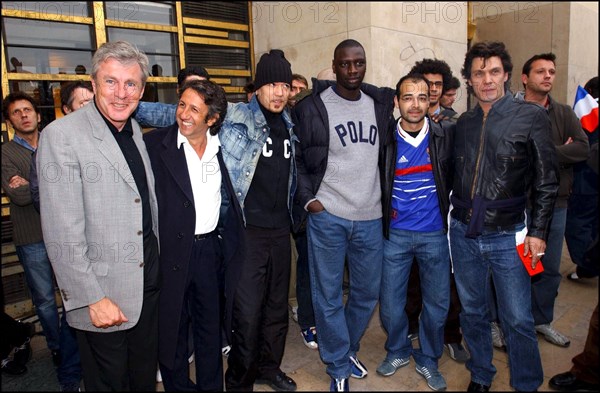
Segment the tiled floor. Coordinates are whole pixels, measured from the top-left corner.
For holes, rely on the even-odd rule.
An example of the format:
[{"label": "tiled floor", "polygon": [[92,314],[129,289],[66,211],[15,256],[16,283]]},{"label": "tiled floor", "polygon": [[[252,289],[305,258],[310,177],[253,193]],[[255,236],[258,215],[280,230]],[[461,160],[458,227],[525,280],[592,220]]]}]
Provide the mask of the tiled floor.
[{"label": "tiled floor", "polygon": [[[555,374],[566,371],[571,368],[571,358],[582,350],[587,335],[589,320],[598,300],[598,278],[579,283],[575,283],[563,278],[565,274],[572,271],[574,266],[570,261],[565,246],[561,268],[563,276],[555,309],[555,327],[570,337],[571,345],[567,348],[561,348],[553,345],[539,337],[539,343],[544,369],[545,379],[540,391],[549,391],[548,380]],[[372,319],[369,327],[362,340],[359,357],[369,370],[369,376],[362,380],[351,379],[350,384],[351,391],[430,391],[423,378],[415,372],[413,359],[410,365],[399,370],[392,377],[381,377],[374,372],[376,368],[385,355],[384,344],[385,336],[376,313]],[[288,339],[282,369],[296,381],[299,391],[323,391],[329,389],[329,379],[317,351],[306,348],[301,339],[298,325],[291,318]],[[29,372],[19,377],[2,376],[2,391],[57,391],[58,387],[50,355],[42,336],[36,336],[34,340],[34,355],[28,366]],[[440,370],[446,378],[449,391],[465,391],[470,380],[470,376],[464,365],[454,362],[445,352],[440,361]],[[506,353],[496,350],[494,354],[494,363],[498,371],[491,390],[496,391],[506,391],[510,390]],[[267,385],[255,385],[255,391],[272,391]],[[157,384],[157,390],[163,391],[163,384]]]}]

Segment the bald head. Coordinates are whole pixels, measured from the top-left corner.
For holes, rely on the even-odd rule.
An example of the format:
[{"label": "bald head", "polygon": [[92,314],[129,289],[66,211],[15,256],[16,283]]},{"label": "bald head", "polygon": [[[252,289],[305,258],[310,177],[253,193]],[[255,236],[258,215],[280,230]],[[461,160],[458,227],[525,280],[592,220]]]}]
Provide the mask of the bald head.
[{"label": "bald head", "polygon": [[328,80],[335,81],[336,77],[331,67],[329,67],[322,70],[318,73],[316,78],[319,80]]}]

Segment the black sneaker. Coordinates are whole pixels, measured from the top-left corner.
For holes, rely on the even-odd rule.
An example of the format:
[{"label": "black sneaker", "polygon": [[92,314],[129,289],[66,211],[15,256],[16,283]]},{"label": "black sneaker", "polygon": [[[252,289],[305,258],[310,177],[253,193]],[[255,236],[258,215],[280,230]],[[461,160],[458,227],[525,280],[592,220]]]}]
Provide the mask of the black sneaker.
[{"label": "black sneaker", "polygon": [[24,374],[27,370],[27,366],[19,364],[12,359],[7,358],[3,360],[2,360],[0,366],[1,364],[1,373],[16,376]]},{"label": "black sneaker", "polygon": [[272,376],[264,376],[260,378],[255,381],[256,384],[268,384],[273,390],[278,391],[297,391],[297,386],[294,380],[286,375],[284,372],[280,371],[278,373]]},{"label": "black sneaker", "polygon": [[23,344],[15,348],[13,359],[18,364],[25,366],[27,362],[31,359],[32,355],[32,351],[30,343],[30,338],[28,337]]}]

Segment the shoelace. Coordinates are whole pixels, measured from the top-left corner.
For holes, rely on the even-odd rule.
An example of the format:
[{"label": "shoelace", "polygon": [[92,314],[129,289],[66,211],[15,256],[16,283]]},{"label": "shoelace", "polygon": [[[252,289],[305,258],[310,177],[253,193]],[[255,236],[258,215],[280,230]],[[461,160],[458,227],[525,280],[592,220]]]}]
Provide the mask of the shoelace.
[{"label": "shoelace", "polygon": [[9,358],[6,358],[1,361],[0,367],[3,368],[11,361]]},{"label": "shoelace", "polygon": [[405,363],[405,360],[400,358],[396,358],[390,362],[396,369]]},{"label": "shoelace", "polygon": [[354,366],[362,372],[366,371],[364,369],[364,368],[357,358],[350,356],[350,359]]},{"label": "shoelace", "polygon": [[424,375],[426,379],[428,379],[432,377],[432,375],[429,369],[425,367],[420,367],[420,372]]}]

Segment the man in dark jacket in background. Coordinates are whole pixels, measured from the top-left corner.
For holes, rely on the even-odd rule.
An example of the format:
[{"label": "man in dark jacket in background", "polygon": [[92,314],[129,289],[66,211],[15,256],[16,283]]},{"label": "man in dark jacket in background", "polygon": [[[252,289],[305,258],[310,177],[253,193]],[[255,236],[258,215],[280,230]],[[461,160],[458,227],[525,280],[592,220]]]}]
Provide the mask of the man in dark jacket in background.
[{"label": "man in dark jacket in background", "polygon": [[[598,263],[590,263],[590,259],[585,257],[586,250],[590,248],[594,240],[598,238],[598,160],[599,156],[598,149],[598,126],[594,129],[586,129],[586,134],[590,147],[590,154],[588,159],[574,165],[573,170],[574,175],[572,193],[569,200],[565,234],[565,238],[571,259],[576,266],[576,271],[568,274],[567,278],[576,282],[586,278],[597,277],[600,271]],[[597,102],[599,94],[599,78],[597,76],[592,78],[585,84],[584,88]]]},{"label": "man in dark jacket in background", "polygon": [[543,260],[544,266],[544,271],[532,279],[532,310],[537,331],[550,343],[564,347],[569,346],[570,340],[554,328],[551,324],[554,319],[554,307],[561,279],[560,267],[566,222],[568,200],[573,184],[573,164],[586,160],[589,153],[589,145],[588,140],[576,115],[570,106],[555,101],[550,94],[556,74],[555,56],[552,52],[533,56],[523,64],[521,79],[525,88],[524,94],[517,95],[528,102],[536,103],[547,109],[552,127],[550,137],[555,146],[559,167],[559,188],[548,233],[547,246]]}]

